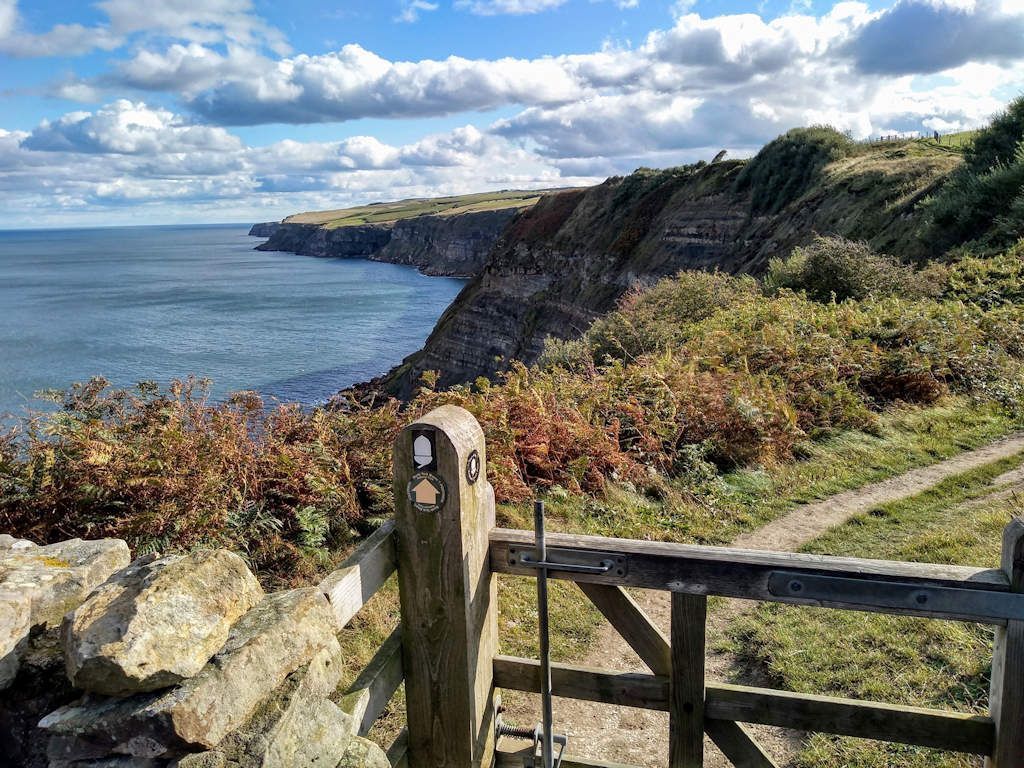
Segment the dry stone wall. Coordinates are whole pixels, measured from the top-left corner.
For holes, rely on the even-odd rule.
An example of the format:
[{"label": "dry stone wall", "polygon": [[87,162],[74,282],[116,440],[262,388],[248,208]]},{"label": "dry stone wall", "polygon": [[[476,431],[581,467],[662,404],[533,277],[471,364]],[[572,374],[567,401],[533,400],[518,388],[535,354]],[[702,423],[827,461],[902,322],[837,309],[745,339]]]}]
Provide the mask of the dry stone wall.
[{"label": "dry stone wall", "polygon": [[201,551],[182,556],[148,555],[133,561],[123,540],[72,540],[45,546],[0,534],[0,765],[21,768],[389,768],[381,748],[357,735],[357,720],[337,705],[344,660],[329,599],[317,586],[266,594],[241,558],[225,550]]}]

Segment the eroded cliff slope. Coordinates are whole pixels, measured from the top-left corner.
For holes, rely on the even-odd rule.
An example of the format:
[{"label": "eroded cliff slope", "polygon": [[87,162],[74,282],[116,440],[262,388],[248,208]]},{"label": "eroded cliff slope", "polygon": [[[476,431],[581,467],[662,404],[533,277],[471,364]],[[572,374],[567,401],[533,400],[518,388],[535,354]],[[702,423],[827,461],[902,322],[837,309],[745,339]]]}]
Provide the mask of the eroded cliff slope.
[{"label": "eroded cliff slope", "polygon": [[424,347],[373,385],[404,398],[411,393],[424,371],[439,370],[441,387],[496,374],[516,360],[535,362],[547,336],[566,338],[580,334],[595,317],[612,309],[624,291],[685,269],[719,269],[730,272],[761,272],[772,257],[784,255],[816,234],[833,233],[868,241],[879,249],[913,258],[921,247],[914,239],[916,205],[959,161],[954,157],[909,142],[861,149],[814,170],[810,180],[768,214],[755,201],[760,190],[742,183],[743,162],[726,162],[658,171],[642,170],[626,177],[613,178],[593,188],[549,194],[513,221],[500,237],[483,271],[467,285],[439,321]]}]

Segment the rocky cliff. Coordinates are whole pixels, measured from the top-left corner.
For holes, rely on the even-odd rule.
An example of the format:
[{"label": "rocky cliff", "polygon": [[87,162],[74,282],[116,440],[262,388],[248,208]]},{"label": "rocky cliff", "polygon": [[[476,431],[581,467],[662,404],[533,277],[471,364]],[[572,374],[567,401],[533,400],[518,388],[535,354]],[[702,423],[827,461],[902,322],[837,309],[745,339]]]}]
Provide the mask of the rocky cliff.
[{"label": "rocky cliff", "polygon": [[266,243],[257,246],[258,250],[291,252],[307,256],[345,258],[366,258],[377,261],[414,266],[426,274],[469,277],[479,274],[501,233],[518,212],[517,207],[497,210],[445,215],[421,215],[392,222],[334,227],[311,224],[285,222],[277,226]]},{"label": "rocky cliff", "polygon": [[757,213],[750,190],[736,183],[744,162],[726,162],[660,171],[642,170],[588,189],[549,194],[510,224],[498,241],[485,269],[469,283],[441,318],[423,348],[369,387],[408,398],[424,371],[439,370],[441,387],[496,374],[518,359],[527,363],[537,360],[547,336],[566,338],[580,334],[595,317],[612,309],[625,291],[687,268],[759,273],[769,261],[818,234],[834,233],[865,240],[880,249],[912,257],[915,205],[958,161],[941,153],[925,156],[913,145],[857,153],[826,166],[797,197],[771,215]]},{"label": "rocky cliff", "polygon": [[274,235],[282,225],[280,222],[266,222],[252,225],[248,234],[254,237],[264,237],[268,238]]}]

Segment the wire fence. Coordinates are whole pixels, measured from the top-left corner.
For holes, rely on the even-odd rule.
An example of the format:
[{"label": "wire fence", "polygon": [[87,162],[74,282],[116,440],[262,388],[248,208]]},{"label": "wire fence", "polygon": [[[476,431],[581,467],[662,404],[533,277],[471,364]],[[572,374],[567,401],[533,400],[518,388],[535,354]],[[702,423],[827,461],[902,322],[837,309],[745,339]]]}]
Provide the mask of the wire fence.
[{"label": "wire fence", "polygon": [[935,146],[956,150],[964,150],[974,142],[975,131],[958,131],[944,132],[934,131],[930,132],[914,131],[879,135],[856,141],[861,144],[877,144],[916,141]]}]

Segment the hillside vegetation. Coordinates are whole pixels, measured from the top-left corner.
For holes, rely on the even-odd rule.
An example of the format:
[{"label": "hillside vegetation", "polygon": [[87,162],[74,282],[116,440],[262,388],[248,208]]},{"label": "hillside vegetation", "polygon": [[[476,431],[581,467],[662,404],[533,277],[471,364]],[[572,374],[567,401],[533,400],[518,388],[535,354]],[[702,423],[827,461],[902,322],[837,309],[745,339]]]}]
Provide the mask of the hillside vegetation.
[{"label": "hillside vegetation", "polygon": [[[1011,252],[994,260],[949,267],[936,297],[881,295],[821,303],[803,295],[803,286],[770,288],[752,278],[700,272],[683,273],[629,298],[576,342],[551,342],[540,367],[516,366],[499,382],[435,392],[428,383],[403,410],[397,402],[308,411],[289,405],[269,407],[249,393],[219,404],[207,400],[202,387],[191,381],[162,391],[149,384],[125,393],[96,380],[54,397],[62,409],[12,425],[0,445],[0,529],[36,539],[117,535],[141,550],[220,545],[243,551],[269,577],[299,578],[328,563],[340,544],[390,512],[390,445],[403,423],[442,403],[462,404],[477,416],[487,433],[490,477],[500,502],[521,502],[543,488],[602,498],[610,484],[627,484],[653,497],[699,495],[708,478],[736,467],[790,461],[812,439],[850,429],[873,430],[883,410],[897,404],[933,405],[949,395],[965,396],[1015,415],[1024,395],[1024,304],[991,301],[992,291],[1017,295],[1020,275],[1009,267],[1020,255]],[[978,286],[978,273],[998,276]],[[858,258],[862,246],[850,245],[850,258]],[[712,531],[694,531],[699,539],[715,536]]]},{"label": "hillside vegetation", "polygon": [[296,224],[313,224],[322,225],[330,229],[367,224],[384,224],[423,215],[447,216],[473,212],[514,208],[523,209],[534,205],[543,193],[535,191],[501,191],[436,198],[420,198],[391,202],[385,202],[350,208],[296,214],[285,218],[283,223]]},{"label": "hillside vegetation", "polygon": [[[488,475],[507,514],[537,493],[557,494],[601,515],[613,530],[619,492],[655,501],[661,511],[644,533],[652,537],[721,542],[726,532],[754,524],[746,508],[717,505],[719,478],[743,468],[783,467],[812,453],[816,441],[854,432],[879,434],[893,412],[955,404],[1009,428],[1020,421],[1024,390],[1024,246],[910,263],[868,243],[831,236],[814,240],[769,265],[765,279],[700,270],[683,271],[644,289],[631,289],[577,340],[549,339],[536,366],[513,363],[499,379],[439,390],[437,373],[427,373],[408,403],[385,399],[369,403],[345,396],[328,409],[266,404],[250,392],[211,402],[201,381],[187,380],[162,389],[150,383],[119,392],[100,379],[49,395],[60,408],[9,423],[0,437],[0,530],[38,540],[121,535],[138,551],[224,546],[243,552],[267,580],[300,580],[331,564],[348,542],[391,513],[390,446],[402,425],[441,403],[461,404],[481,420],[488,442]],[[709,175],[701,168],[641,172],[599,191],[602,196],[627,195],[631,202],[613,223],[594,220],[591,235],[619,243],[618,259],[653,253],[650,222],[665,218],[663,197],[705,206],[696,185],[720,199],[731,184],[807,199],[805,174],[836,173],[836,164],[879,161],[860,147],[850,148],[821,128],[802,134],[793,131],[748,165],[732,164]],[[547,197],[506,236],[527,244],[548,215],[557,242],[588,191]],[[1006,158],[1004,145],[980,133],[971,157]],[[794,167],[794,182],[758,166]],[[919,204],[939,206],[950,186]],[[866,196],[904,194],[891,189]],[[1007,212],[1017,199],[1005,194]]]}]

